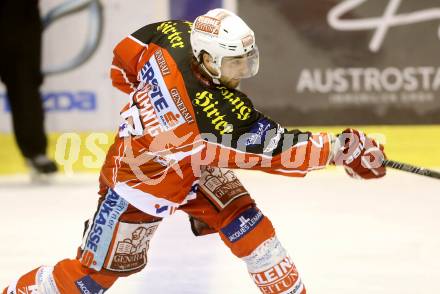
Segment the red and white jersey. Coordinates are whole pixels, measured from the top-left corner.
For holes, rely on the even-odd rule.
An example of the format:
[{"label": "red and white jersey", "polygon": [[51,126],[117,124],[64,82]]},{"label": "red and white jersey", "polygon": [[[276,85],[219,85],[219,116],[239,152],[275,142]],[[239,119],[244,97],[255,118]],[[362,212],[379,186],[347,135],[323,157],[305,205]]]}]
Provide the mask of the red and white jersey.
[{"label": "red and white jersey", "polygon": [[270,173],[303,178],[308,171],[326,166],[330,151],[330,136],[325,133],[316,134],[286,129],[254,108],[250,99],[241,91],[210,83],[204,79],[193,59],[190,42],[191,22],[170,20],[145,26],[124,39],[115,47],[111,75],[113,85],[130,96],[130,100],[121,112],[122,122],[114,142],[109,151],[101,173],[102,184],[112,188],[133,205],[152,215],[161,216],[172,213],[181,204],[190,199],[202,166],[207,165],[231,168],[240,168],[260,170]]}]

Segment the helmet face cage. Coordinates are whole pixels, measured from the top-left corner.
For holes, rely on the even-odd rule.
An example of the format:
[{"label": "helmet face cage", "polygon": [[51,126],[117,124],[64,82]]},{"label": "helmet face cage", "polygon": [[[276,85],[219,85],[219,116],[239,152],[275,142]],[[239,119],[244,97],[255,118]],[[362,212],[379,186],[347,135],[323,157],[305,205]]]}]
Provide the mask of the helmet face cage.
[{"label": "helmet face cage", "polygon": [[[214,79],[218,79],[223,76],[230,78],[245,78],[250,77],[256,74],[258,70],[258,65],[259,53],[255,43],[254,33],[246,24],[243,20],[236,15],[224,9],[214,9],[203,15],[196,18],[191,33],[191,44],[194,54],[201,66]],[[211,66],[217,71],[217,75],[207,71],[202,59],[203,52],[209,53],[213,60]]]}]

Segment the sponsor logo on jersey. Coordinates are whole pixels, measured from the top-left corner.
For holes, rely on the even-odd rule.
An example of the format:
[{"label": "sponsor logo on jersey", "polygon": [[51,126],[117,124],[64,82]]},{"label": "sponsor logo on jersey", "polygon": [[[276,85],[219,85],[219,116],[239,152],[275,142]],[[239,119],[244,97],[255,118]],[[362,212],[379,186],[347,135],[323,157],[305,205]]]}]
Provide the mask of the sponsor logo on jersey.
[{"label": "sponsor logo on jersey", "polygon": [[[133,102],[137,104],[139,108],[132,107],[120,115],[125,119],[132,116],[134,127],[132,133],[138,135],[142,135],[143,131],[136,127],[136,116],[138,113],[142,127],[153,137],[159,134],[164,131],[164,129],[159,121],[157,117],[153,106],[150,101],[149,93],[153,86],[148,84],[141,89],[135,92],[133,96]],[[122,130],[120,130],[120,134],[124,135],[129,132],[130,125],[125,124]]]},{"label": "sponsor logo on jersey", "polygon": [[171,96],[178,109],[187,123],[190,124],[194,122],[194,120],[192,116],[185,105],[183,101],[177,88],[172,88],[170,91]]},{"label": "sponsor logo on jersey", "polygon": [[[185,40],[180,36],[183,32],[178,29],[177,28],[177,23],[171,21],[167,21],[162,23],[156,28],[156,29],[164,34],[169,41],[172,48],[184,48],[185,46]],[[186,25],[187,25],[188,29],[187,33],[190,34],[191,32],[192,23],[187,21],[186,21],[182,23]]]},{"label": "sponsor logo on jersey", "polygon": [[221,94],[222,94],[224,100],[225,100],[229,103],[235,107],[232,108],[232,112],[236,115],[237,119],[238,119],[243,121],[248,119],[249,118],[252,111],[251,107],[247,106],[241,97],[237,96],[234,92],[223,86],[217,86],[217,89],[221,90]]},{"label": "sponsor logo on jersey", "polygon": [[[201,107],[206,116],[211,119],[211,124],[214,125],[214,129],[218,130],[221,135],[228,133],[232,133],[234,125],[225,120],[226,114],[221,112],[218,106],[219,102],[210,91],[206,91],[201,92],[197,92],[194,100],[194,104]],[[229,90],[225,87],[219,86],[215,88],[221,91],[220,92],[222,99],[233,106],[230,110],[235,117],[239,120],[243,121],[247,120],[250,116],[252,112],[251,107],[247,106],[241,97],[237,96],[235,92]]]},{"label": "sponsor logo on jersey", "polygon": [[155,58],[161,72],[162,76],[165,76],[170,74],[171,73],[169,69],[168,65],[163,55],[163,53],[162,49],[157,49],[154,53]]},{"label": "sponsor logo on jersey", "polygon": [[247,194],[249,194],[232,171],[226,169],[222,169],[217,167],[212,167],[206,166],[203,171],[203,176],[201,180],[200,179],[200,184],[203,188],[207,197],[220,209],[222,209],[228,205],[233,201],[238,198]]},{"label": "sponsor logo on jersey", "polygon": [[267,145],[264,149],[263,152],[268,153],[272,152],[273,150],[277,148],[282,135],[283,133],[284,135],[284,128],[283,128],[279,125],[277,125],[275,136],[271,137],[268,144]]},{"label": "sponsor logo on jersey", "polygon": [[262,152],[268,153],[273,151],[278,145],[282,135],[284,133],[284,129],[278,124],[271,123],[267,118],[263,118],[258,121],[251,127],[249,136],[246,141],[244,145],[248,146],[260,144],[264,144],[266,146]]},{"label": "sponsor logo on jersey", "polygon": [[221,113],[216,106],[219,102],[214,100],[212,93],[208,91],[204,91],[196,93],[196,97],[194,100],[195,105],[201,107],[207,118],[211,119],[211,123],[215,129],[219,131],[221,135],[228,133],[232,133],[234,127],[229,122],[224,119],[226,115]]},{"label": "sponsor logo on jersey", "polygon": [[[148,114],[151,113],[150,105],[152,105],[155,113],[161,125],[163,130],[168,131],[173,129],[187,122],[178,109],[172,97],[160,72],[159,66],[155,58],[152,57],[143,67],[140,72],[142,80],[146,85],[150,85],[145,94],[146,97],[143,97],[143,101],[145,101]],[[149,101],[146,99],[147,95]],[[142,113],[142,108],[140,112]]]},{"label": "sponsor logo on jersey", "polygon": [[76,287],[77,287],[81,294],[103,294],[106,290],[106,289],[102,287],[89,276],[86,276],[76,281],[75,282]]},{"label": "sponsor logo on jersey", "polygon": [[117,193],[110,189],[96,214],[93,223],[86,241],[84,251],[81,259],[81,263],[86,266],[99,271],[102,267],[118,220],[120,216],[128,208],[128,202],[119,196]]},{"label": "sponsor logo on jersey", "polygon": [[147,263],[147,253],[149,246],[149,242],[158,226],[158,222],[147,224],[131,224],[122,222],[119,224],[118,233],[115,242],[117,245],[110,256],[108,269],[113,271],[124,272],[131,271],[143,268]]},{"label": "sponsor logo on jersey", "polygon": [[221,22],[219,19],[207,16],[199,16],[194,24],[194,29],[198,31],[214,35],[218,35],[219,33]]},{"label": "sponsor logo on jersey", "polygon": [[256,208],[252,208],[247,210],[242,213],[227,226],[221,229],[221,230],[225,235],[231,243],[237,242],[239,240],[255,228],[261,221],[264,217],[261,211]]},{"label": "sponsor logo on jersey", "polygon": [[178,114],[176,114],[170,111],[164,114],[162,118],[167,125],[172,126],[178,124],[178,118],[181,116]]},{"label": "sponsor logo on jersey", "polygon": [[256,122],[252,128],[251,126],[250,133],[250,137],[246,140],[245,145],[247,146],[251,145],[262,144],[264,141],[267,132],[272,126],[271,122],[268,119],[264,118]]}]

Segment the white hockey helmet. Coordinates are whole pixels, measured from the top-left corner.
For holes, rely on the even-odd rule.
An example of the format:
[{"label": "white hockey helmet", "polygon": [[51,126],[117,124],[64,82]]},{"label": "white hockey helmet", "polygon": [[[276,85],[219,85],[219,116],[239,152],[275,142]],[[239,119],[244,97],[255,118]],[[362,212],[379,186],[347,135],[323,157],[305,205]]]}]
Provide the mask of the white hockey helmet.
[{"label": "white hockey helmet", "polygon": [[[259,64],[259,53],[255,41],[255,37],[254,33],[242,19],[235,14],[225,9],[218,9],[209,10],[207,13],[196,18],[193,25],[190,38],[193,53],[201,65],[210,76],[215,80],[223,76],[236,79],[247,78],[253,76],[258,72]],[[211,55],[213,59],[213,66],[219,74],[215,76],[205,68],[202,61],[202,52],[204,51]]]}]

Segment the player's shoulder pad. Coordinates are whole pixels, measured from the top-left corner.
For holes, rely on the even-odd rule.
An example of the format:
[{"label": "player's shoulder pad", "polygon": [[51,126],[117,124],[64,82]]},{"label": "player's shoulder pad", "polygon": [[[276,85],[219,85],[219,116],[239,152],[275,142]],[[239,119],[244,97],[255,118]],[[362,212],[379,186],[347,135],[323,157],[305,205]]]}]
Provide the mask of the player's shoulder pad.
[{"label": "player's shoulder pad", "polygon": [[154,23],[148,24],[140,28],[130,35],[133,37],[143,43],[147,44],[151,41],[152,37],[156,34],[156,30],[155,28],[162,22],[156,22],[158,23]]},{"label": "player's shoulder pad", "polygon": [[155,30],[161,35],[163,40],[168,43],[169,47],[173,49],[180,48],[191,48],[190,40],[190,36],[192,27],[192,22],[180,20],[169,20],[156,24]]},{"label": "player's shoulder pad", "polygon": [[164,21],[148,24],[131,34],[135,38],[145,44],[149,43],[159,37],[168,43],[169,47],[174,48],[184,48],[190,46],[189,37],[191,30],[192,26],[192,22],[180,20],[167,20]]}]

